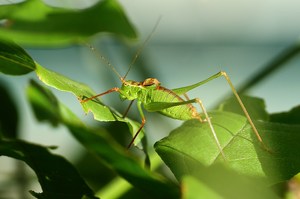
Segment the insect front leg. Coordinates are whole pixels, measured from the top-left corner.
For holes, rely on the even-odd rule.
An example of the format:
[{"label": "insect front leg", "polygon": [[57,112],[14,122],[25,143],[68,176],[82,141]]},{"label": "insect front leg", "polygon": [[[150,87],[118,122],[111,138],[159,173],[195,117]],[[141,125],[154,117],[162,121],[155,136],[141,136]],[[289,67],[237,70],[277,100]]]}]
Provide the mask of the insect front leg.
[{"label": "insect front leg", "polygon": [[101,93],[91,97],[83,99],[79,99],[80,101],[80,103],[84,103],[88,101],[92,100],[103,95],[110,94],[108,93],[115,92],[119,92],[120,89],[117,87],[113,87],[115,88],[110,89],[105,92]]}]

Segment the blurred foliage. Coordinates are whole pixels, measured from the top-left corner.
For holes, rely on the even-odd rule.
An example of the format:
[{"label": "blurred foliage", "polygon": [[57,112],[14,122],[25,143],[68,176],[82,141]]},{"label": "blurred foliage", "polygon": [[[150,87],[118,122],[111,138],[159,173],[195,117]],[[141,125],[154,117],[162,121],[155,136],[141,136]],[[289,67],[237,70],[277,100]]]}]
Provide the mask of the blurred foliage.
[{"label": "blurred foliage", "polygon": [[278,113],[274,113],[270,115],[270,120],[273,122],[284,123],[289,124],[300,125],[300,106],[297,106],[286,112]]},{"label": "blurred foliage", "polygon": [[77,43],[101,32],[107,32],[133,39],[137,36],[134,29],[131,25],[120,5],[114,0],[106,0],[100,1],[92,7],[80,10],[76,9],[71,9],[52,7],[39,0],[28,0],[21,3],[5,5],[0,6],[0,19],[4,20],[4,22],[0,28],[0,38],[13,40],[18,43],[33,46],[54,46],[72,44]]},{"label": "blurred foliage", "polygon": [[2,139],[0,142],[0,155],[2,155],[18,159],[23,161],[35,171],[38,178],[40,184],[43,190],[43,193],[38,193],[31,191],[32,195],[33,195],[37,198],[80,198],[84,196],[88,198],[95,198],[93,193],[91,189],[86,185],[84,181],[79,175],[75,168],[67,161],[63,157],[49,153],[47,147],[37,145],[28,143],[18,140],[12,140]]},{"label": "blurred foliage", "polygon": [[14,100],[10,93],[4,85],[5,85],[3,81],[1,81],[0,84],[1,102],[3,105],[1,106],[0,117],[0,138],[2,133],[4,137],[13,138],[17,138],[18,132],[18,128],[19,118],[17,105],[16,105]]}]

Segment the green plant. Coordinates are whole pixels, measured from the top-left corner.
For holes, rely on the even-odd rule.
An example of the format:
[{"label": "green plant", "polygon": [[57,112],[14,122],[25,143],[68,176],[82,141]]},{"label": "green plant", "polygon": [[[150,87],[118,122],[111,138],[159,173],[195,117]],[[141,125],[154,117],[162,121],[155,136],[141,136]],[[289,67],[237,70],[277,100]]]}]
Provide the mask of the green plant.
[{"label": "green plant", "polygon": [[[64,158],[51,152],[52,148],[22,141],[17,138],[15,128],[17,121],[17,110],[3,88],[3,100],[1,108],[0,155],[6,156],[24,161],[36,174],[43,191],[42,193],[30,192],[37,198],[91,198],[102,197],[109,192],[122,195],[125,190],[132,188],[139,190],[144,197],[153,198],[241,198],[281,198],[269,187],[289,180],[300,171],[299,149],[298,140],[300,140],[299,108],[295,108],[290,112],[279,114],[270,114],[265,111],[263,100],[251,97],[243,97],[247,107],[251,107],[249,114],[256,120],[255,124],[269,150],[262,148],[234,99],[223,102],[216,110],[209,113],[211,117],[225,154],[229,161],[224,163],[219,151],[214,142],[209,128],[206,123],[202,124],[195,120],[190,120],[171,132],[169,136],[157,142],[154,147],[162,162],[155,153],[145,151],[147,159],[145,166],[141,158],[127,152],[124,147],[111,137],[107,129],[91,127],[84,123],[45,86],[52,87],[63,92],[69,92],[79,98],[96,94],[86,85],[50,70],[39,64],[18,45],[7,40],[12,37],[18,43],[41,45],[61,45],[87,38],[100,31],[107,31],[129,37],[136,37],[135,32],[118,5],[116,1],[104,1],[85,11],[86,19],[90,19],[89,13],[94,13],[94,9],[104,9],[105,17],[112,17],[109,24],[100,21],[99,29],[87,28],[82,32],[75,24],[73,29],[63,29],[59,22],[57,29],[52,27],[65,15],[70,16],[66,20],[76,19],[77,15],[68,10],[47,7],[36,0],[31,0],[19,5],[12,5],[0,8],[3,17],[17,25],[0,29],[0,70],[3,74],[12,75],[23,75],[34,71],[39,78],[40,82],[29,80],[29,85],[26,90],[26,96],[38,120],[48,122],[54,126],[61,125],[65,126],[74,137],[90,152],[118,175],[111,181],[112,191],[108,188],[100,190],[97,194],[87,185],[84,178],[80,176],[75,167]],[[85,112],[92,112],[96,121],[109,121],[114,123],[123,122],[128,125],[130,132],[134,134],[139,125],[136,121],[126,118],[122,118],[120,114],[97,100],[97,103],[83,103],[82,107]],[[150,160],[152,170],[164,162],[176,177],[175,181],[147,168]],[[23,12],[31,11],[28,7],[34,6],[41,6],[39,17],[31,19],[25,23],[21,19],[25,18]],[[42,17],[47,14],[52,13],[54,17],[46,20]],[[48,29],[40,28],[38,24],[49,24]],[[143,140],[144,132],[137,141]],[[121,178],[126,180],[130,185],[123,182]],[[121,16],[121,20],[117,20],[116,16]]]}]

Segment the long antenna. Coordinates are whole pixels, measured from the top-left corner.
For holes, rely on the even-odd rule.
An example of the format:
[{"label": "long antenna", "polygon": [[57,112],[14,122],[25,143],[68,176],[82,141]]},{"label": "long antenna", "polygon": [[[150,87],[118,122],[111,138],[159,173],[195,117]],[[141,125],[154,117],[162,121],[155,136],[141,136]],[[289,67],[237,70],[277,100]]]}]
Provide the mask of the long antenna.
[{"label": "long antenna", "polygon": [[86,42],[83,43],[92,50],[97,56],[99,58],[111,69],[112,69],[113,72],[117,75],[121,82],[125,81],[124,80],[121,75],[117,72],[114,66],[101,54],[98,50],[88,43]]},{"label": "long antenna", "polygon": [[155,25],[153,29],[146,39],[143,43],[141,47],[139,48],[135,54],[135,55],[132,60],[126,73],[122,78],[124,80],[125,80],[129,72],[139,56],[142,51],[146,45],[152,37],[155,31],[156,30],[161,19],[161,16],[160,16]]}]

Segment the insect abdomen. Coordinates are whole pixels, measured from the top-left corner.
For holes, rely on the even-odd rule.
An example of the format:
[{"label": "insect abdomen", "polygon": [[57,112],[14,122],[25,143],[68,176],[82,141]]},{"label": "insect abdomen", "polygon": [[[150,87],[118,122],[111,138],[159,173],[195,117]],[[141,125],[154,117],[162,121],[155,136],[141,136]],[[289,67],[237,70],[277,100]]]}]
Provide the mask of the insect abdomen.
[{"label": "insect abdomen", "polygon": [[[160,110],[158,112],[164,115],[174,119],[183,120],[188,120],[190,119],[197,118],[199,114],[198,113],[195,107],[191,104],[183,104],[185,105],[180,105]],[[179,96],[170,90],[160,86],[158,88],[149,90],[147,94],[148,102],[146,103],[157,102],[165,102],[170,103],[177,102],[181,102],[185,101]]]}]

